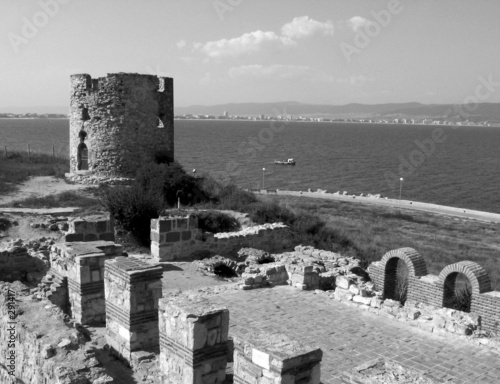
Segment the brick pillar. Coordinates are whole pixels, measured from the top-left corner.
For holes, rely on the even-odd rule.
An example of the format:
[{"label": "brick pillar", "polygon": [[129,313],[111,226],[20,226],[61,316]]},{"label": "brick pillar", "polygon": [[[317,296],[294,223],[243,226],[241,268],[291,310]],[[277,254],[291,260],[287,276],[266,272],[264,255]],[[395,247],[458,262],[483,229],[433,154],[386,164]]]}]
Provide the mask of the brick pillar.
[{"label": "brick pillar", "polygon": [[106,340],[112,351],[125,359],[130,363],[133,357],[133,351],[144,351],[157,352],[159,343],[158,326],[158,301],[162,295],[162,287],[161,283],[162,273],[162,268],[158,266],[152,266],[133,257],[119,257],[105,262],[105,287],[106,309]]},{"label": "brick pillar", "polygon": [[267,383],[274,384],[320,384],[320,363],[322,359],[322,349],[308,347],[290,339],[284,335],[256,331],[247,333],[243,336],[233,336],[234,346],[234,384],[243,384]]},{"label": "brick pillar", "polygon": [[160,341],[160,369],[162,373],[162,384],[219,384],[224,382],[227,362],[227,346],[229,323],[229,310],[211,307],[205,302],[172,303],[163,298],[160,302],[159,317]]},{"label": "brick pillar", "polygon": [[104,325],[105,319],[104,272],[104,264],[105,260],[114,258],[122,254],[122,246],[110,242],[98,241],[99,242],[77,243],[70,243],[60,244],[55,247],[59,253],[59,259],[54,258],[56,255],[51,254],[51,261],[54,260],[52,267],[53,271],[60,277],[67,276],[68,291],[70,310],[71,316],[78,322],[85,325]]}]

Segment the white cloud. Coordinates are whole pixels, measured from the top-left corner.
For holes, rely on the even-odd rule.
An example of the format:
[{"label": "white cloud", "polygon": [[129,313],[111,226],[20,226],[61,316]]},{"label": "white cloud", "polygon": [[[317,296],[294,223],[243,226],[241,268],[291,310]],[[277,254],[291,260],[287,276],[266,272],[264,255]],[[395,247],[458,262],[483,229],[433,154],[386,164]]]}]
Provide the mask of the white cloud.
[{"label": "white cloud", "polygon": [[297,17],[292,20],[292,22],[285,24],[281,29],[282,36],[286,36],[292,39],[301,38],[311,36],[317,34],[329,35],[333,35],[334,31],[334,26],[332,21],[321,22],[311,19],[307,16],[303,16],[301,17]]},{"label": "white cloud", "polygon": [[261,50],[262,47],[266,45],[271,45],[286,46],[295,44],[290,38],[280,36],[271,31],[265,32],[259,30],[250,33],[246,33],[239,37],[230,39],[220,39],[222,40],[208,42],[204,44],[198,43],[194,43],[194,48],[203,52],[209,57],[214,58],[225,56],[237,56],[243,54],[253,53]]},{"label": "white cloud", "polygon": [[233,79],[245,77],[258,78],[288,79],[299,76],[303,76],[309,74],[311,70],[309,66],[284,65],[278,64],[266,66],[257,64],[252,65],[247,65],[229,68],[228,75]]},{"label": "white cloud", "polygon": [[199,51],[205,54],[210,58],[217,58],[231,56],[237,56],[245,54],[250,54],[261,51],[265,47],[289,47],[295,45],[297,39],[312,36],[318,34],[329,35],[333,35],[334,27],[332,21],[321,22],[311,19],[307,16],[294,18],[290,23],[283,25],[280,34],[272,31],[263,31],[259,30],[247,33],[231,39],[222,39],[215,41],[211,41],[204,43],[193,43],[193,47],[195,51]]},{"label": "white cloud", "polygon": [[372,82],[376,80],[377,79],[373,76],[357,75],[352,75],[346,78],[340,78],[336,80],[336,82],[341,83],[346,83],[351,85],[358,86],[362,85],[368,82]]},{"label": "white cloud", "polygon": [[186,46],[186,42],[185,40],[181,40],[176,43],[176,44],[179,49],[181,49],[185,47]]},{"label": "white cloud", "polygon": [[366,26],[372,23],[371,21],[363,17],[359,16],[355,16],[351,18],[347,20],[347,21],[349,25],[355,32],[362,27]]}]

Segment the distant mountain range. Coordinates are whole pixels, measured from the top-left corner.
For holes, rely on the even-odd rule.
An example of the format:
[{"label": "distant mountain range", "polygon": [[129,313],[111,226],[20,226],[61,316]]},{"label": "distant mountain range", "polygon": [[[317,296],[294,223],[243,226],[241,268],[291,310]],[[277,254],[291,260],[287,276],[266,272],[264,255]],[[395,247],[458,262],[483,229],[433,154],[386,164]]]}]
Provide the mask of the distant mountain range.
[{"label": "distant mountain range", "polygon": [[256,103],[234,103],[209,106],[201,105],[195,105],[187,107],[175,107],[176,115],[192,114],[220,116],[226,111],[229,115],[250,116],[257,116],[261,114],[266,116],[277,115],[288,115],[310,117],[339,118],[385,118],[389,119],[400,118],[453,118],[474,121],[500,121],[500,103],[482,103],[475,106],[471,105],[466,106],[446,104],[432,104],[428,105],[415,102],[408,103],[368,104],[326,105],[298,103],[300,102],[288,102]]}]

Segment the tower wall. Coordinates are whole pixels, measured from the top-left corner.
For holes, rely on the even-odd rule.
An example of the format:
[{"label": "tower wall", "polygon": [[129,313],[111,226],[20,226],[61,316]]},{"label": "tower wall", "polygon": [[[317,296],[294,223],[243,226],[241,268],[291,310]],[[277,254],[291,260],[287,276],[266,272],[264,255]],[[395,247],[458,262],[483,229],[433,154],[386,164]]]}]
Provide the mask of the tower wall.
[{"label": "tower wall", "polygon": [[[109,178],[134,177],[138,168],[142,165],[152,162],[158,157],[172,161],[174,157],[173,88],[173,79],[151,75],[117,73],[93,80],[89,74],[71,75],[70,134],[70,174],[75,175],[89,175]],[[86,134],[84,142],[88,152],[88,162],[78,169],[78,147],[80,143],[79,133],[82,129]]]}]

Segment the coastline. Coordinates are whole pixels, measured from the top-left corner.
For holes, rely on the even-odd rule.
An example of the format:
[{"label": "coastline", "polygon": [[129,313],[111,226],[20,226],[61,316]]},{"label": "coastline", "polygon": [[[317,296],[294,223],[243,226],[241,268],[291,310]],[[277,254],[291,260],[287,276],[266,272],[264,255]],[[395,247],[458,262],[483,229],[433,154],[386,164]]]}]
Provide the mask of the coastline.
[{"label": "coastline", "polygon": [[[482,211],[453,207],[421,202],[383,198],[363,196],[344,195],[322,192],[310,192],[282,190],[276,190],[276,195],[286,196],[305,197],[315,198],[374,205],[428,212],[438,214],[442,214],[461,218],[479,220],[494,223],[500,223],[500,214]],[[274,195],[274,192],[268,193],[266,189],[259,193],[264,194]]]}]

